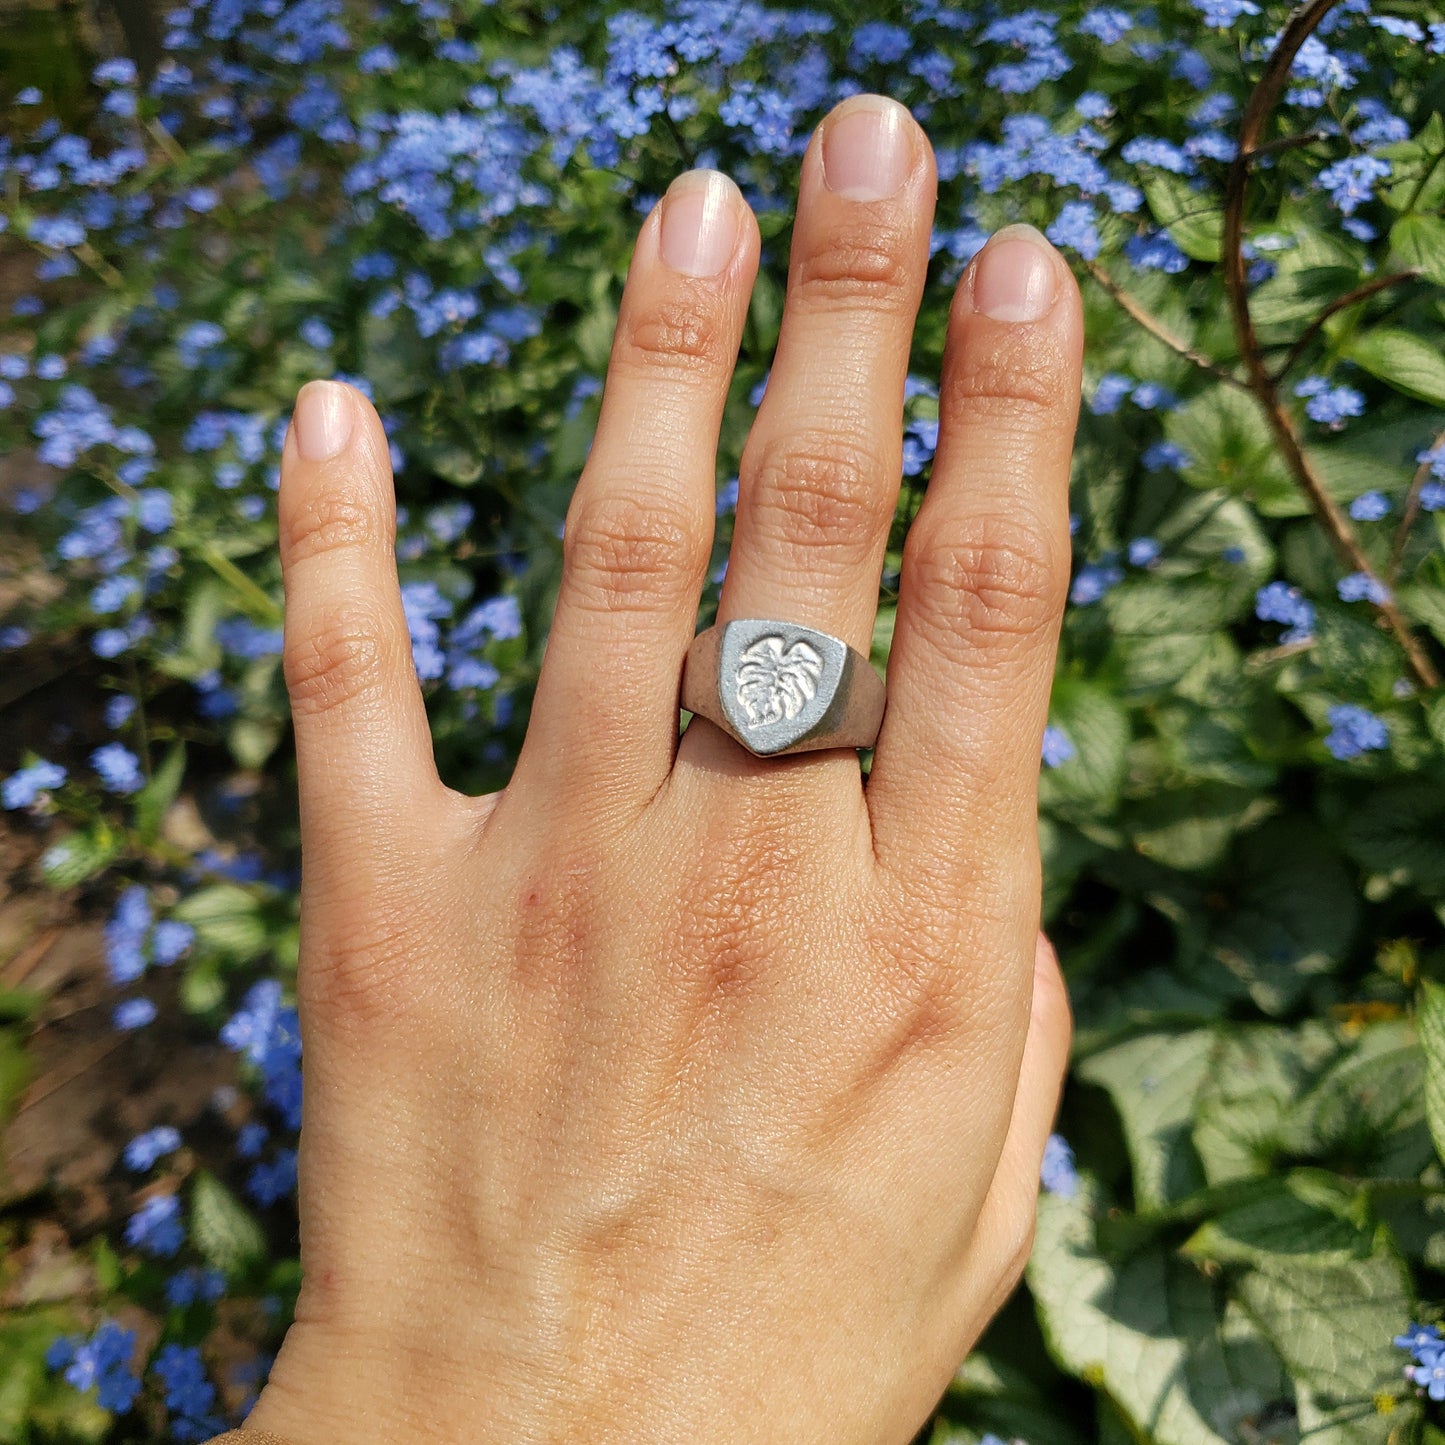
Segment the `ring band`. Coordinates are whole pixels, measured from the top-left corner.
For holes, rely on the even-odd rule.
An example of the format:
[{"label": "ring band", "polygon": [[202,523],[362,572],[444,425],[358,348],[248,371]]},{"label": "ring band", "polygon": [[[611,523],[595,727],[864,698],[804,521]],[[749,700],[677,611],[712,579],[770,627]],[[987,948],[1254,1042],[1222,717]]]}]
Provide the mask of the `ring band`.
[{"label": "ring band", "polygon": [[797,624],[771,619],[739,619],[698,633],[689,648],[682,675],[681,704],[688,711],[709,719],[758,757],[842,747],[870,748],[878,737],[886,699],[885,685],[868,658],[836,637]]}]

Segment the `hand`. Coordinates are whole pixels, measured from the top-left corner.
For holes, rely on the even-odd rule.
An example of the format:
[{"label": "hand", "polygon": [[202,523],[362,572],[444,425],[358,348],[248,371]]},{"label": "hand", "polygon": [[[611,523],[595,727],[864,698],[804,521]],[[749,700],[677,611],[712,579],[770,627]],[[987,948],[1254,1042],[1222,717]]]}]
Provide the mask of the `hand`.
[{"label": "hand", "polygon": [[[304,388],[285,448],[280,503],[287,599],[285,667],[295,718],[304,838],[303,938],[298,987],[307,1062],[300,1186],[304,1282],[294,1323],[249,1423],[299,1442],[757,1441],[906,1442],[924,1422],[962,1357],[1016,1282],[1031,1243],[1040,1159],[1057,1101],[1071,1026],[1056,962],[1038,935],[1037,769],[1069,559],[1066,486],[1080,381],[1081,311],[1069,269],[1036,232],[1003,232],[974,260],[952,301],[932,483],[907,540],[885,720],[866,790],[850,749],[760,761],[701,718],[677,740],[677,690],[710,548],[716,437],[760,249],[756,222],[730,180],[697,172],[680,178],[642,226],[626,285],[596,438],[566,520],[564,576],[525,745],[506,791],[480,800],[446,790],[435,773],[394,570],[392,487],[382,426],[358,392],[330,382]],[[937,177],[928,141],[900,105],[864,95],[834,110],[805,153],[785,316],[769,385],[742,459],[738,522],[718,617],[775,616],[818,627],[867,652],[900,471],[902,390],[928,255]]]}]

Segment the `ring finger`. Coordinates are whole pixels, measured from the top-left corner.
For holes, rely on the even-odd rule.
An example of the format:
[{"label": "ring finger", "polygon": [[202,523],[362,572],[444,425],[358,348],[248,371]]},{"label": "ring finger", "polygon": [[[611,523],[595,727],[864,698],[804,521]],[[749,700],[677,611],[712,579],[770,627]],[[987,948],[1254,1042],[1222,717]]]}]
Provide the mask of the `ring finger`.
[{"label": "ring finger", "polygon": [[[784,317],[767,389],[741,459],[737,522],[717,622],[744,617],[775,617],[819,628],[866,652],[874,625],[879,573],[900,484],[903,393],[916,315],[925,280],[937,177],[928,141],[905,107],[883,96],[850,96],[824,120],[804,155]],[[683,751],[719,745],[719,733],[690,731]]]}]

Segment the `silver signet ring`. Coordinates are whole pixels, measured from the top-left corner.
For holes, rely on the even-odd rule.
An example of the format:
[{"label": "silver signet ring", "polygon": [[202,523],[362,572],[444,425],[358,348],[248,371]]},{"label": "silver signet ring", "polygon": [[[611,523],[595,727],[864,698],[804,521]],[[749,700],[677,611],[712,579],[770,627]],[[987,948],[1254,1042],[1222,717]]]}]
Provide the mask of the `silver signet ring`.
[{"label": "silver signet ring", "polygon": [[877,741],[886,699],[885,685],[867,658],[838,638],[798,624],[768,619],[739,619],[698,633],[690,646],[682,672],[681,707],[715,723],[757,756],[770,756],[840,747],[869,748]]}]

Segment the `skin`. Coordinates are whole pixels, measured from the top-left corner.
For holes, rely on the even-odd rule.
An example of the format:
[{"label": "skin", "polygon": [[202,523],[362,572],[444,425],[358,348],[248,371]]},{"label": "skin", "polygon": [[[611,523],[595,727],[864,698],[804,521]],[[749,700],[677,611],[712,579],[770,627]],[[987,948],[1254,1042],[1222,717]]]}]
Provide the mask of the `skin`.
[{"label": "skin", "polygon": [[[595,441],[566,518],[564,576],[528,735],[509,787],[484,799],[460,796],[438,781],[396,582],[392,483],[382,425],[361,394],[312,382],[300,405],[331,404],[345,443],[325,461],[303,456],[294,424],[283,456],[280,527],[287,596],[285,667],[295,718],[305,859],[298,991],[307,1064],[299,1182],[304,1284],[292,1327],[248,1425],[298,1442],[907,1442],[923,1424],[965,1354],[1017,1282],[1031,1245],[1040,1163],[1066,1065],[1071,1020],[1055,957],[1039,933],[1036,774],[1068,569],[1067,476],[1078,401],[1082,323],[1077,289],[1062,258],[1046,247],[1052,301],[1038,320],[996,319],[981,304],[988,247],[962,277],[951,305],[933,480],[907,541],[884,724],[867,788],[850,749],[758,760],[702,718],[677,737],[677,689],[711,546],[717,432],[758,258],[757,222],[729,183],[738,241],[719,276],[683,275],[659,254],[662,202],[641,228],[627,281]],[[804,155],[785,316],[772,376],[742,459],[738,522],[718,619],[777,615],[820,628],[867,652],[898,483],[903,384],[927,260],[937,178],[928,139],[899,107],[908,178],[891,199],[860,199],[828,189],[823,141],[856,98],[825,119]]]}]

